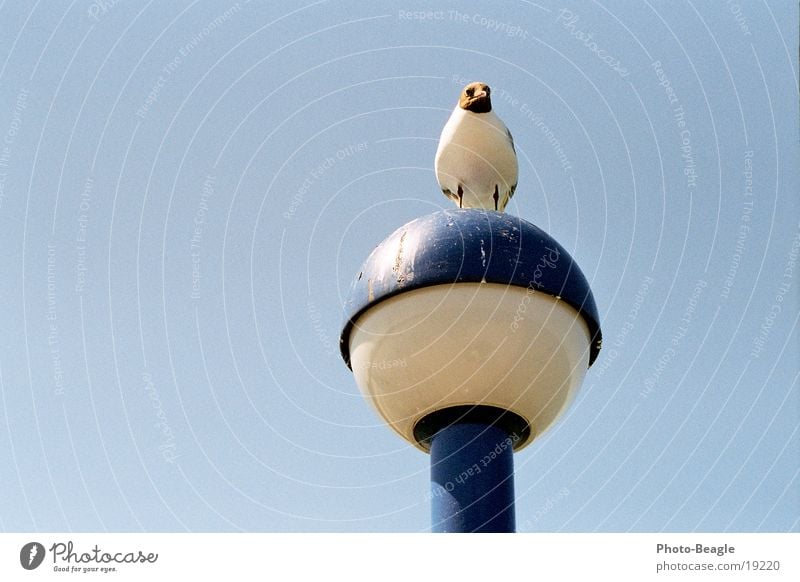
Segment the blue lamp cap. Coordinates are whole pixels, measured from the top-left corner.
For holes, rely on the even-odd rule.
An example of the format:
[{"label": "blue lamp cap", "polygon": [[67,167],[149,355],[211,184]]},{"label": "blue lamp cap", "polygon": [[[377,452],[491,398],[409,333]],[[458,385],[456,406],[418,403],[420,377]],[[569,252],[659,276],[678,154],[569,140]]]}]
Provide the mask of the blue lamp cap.
[{"label": "blue lamp cap", "polygon": [[349,339],[353,326],[360,315],[377,303],[400,293],[429,286],[458,283],[492,283],[518,286],[558,297],[577,310],[585,320],[590,334],[589,367],[597,359],[602,339],[597,308],[588,282],[577,264],[563,247],[551,236],[533,224],[513,215],[481,209],[453,209],[440,211],[416,219],[400,227],[375,248],[366,260],[350,291],[345,307],[345,322],[340,338],[340,350],[345,363],[350,367]]}]

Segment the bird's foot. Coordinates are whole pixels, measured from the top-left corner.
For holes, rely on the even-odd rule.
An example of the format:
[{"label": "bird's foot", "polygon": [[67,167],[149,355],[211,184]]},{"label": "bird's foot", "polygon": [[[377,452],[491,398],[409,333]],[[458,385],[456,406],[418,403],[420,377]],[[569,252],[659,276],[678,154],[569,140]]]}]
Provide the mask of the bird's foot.
[{"label": "bird's foot", "polygon": [[459,185],[457,189],[457,194],[459,202],[459,207],[460,209],[464,206],[462,206],[463,202],[463,189],[461,185]]}]

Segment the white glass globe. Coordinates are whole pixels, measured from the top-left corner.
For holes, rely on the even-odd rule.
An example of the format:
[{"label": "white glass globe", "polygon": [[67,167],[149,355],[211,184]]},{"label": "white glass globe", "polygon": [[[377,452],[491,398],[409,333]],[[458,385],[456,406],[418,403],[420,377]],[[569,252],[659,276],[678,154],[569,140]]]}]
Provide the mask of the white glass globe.
[{"label": "white glass globe", "polygon": [[545,431],[569,405],[583,380],[589,365],[591,336],[583,315],[558,297],[529,288],[511,285],[463,282],[429,286],[403,292],[374,304],[358,317],[349,336],[350,362],[359,388],[389,425],[402,437],[424,451],[413,435],[416,422],[434,411],[454,406],[478,404],[493,406],[513,412],[529,423],[532,437],[523,446]]}]

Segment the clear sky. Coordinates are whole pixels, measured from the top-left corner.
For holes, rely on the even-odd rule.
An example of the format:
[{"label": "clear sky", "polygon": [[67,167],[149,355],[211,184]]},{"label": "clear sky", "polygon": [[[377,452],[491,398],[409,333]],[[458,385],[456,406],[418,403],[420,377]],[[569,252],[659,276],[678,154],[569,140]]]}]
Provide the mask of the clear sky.
[{"label": "clear sky", "polygon": [[7,531],[425,531],[429,528],[428,457],[396,437],[371,410],[337,352],[343,303],[360,265],[375,245],[404,222],[452,205],[440,192],[432,168],[438,137],[464,83],[478,79],[492,85],[495,110],[513,132],[520,163],[519,187],[507,210],[547,230],[575,257],[591,283],[601,315],[605,344],[573,406],[557,426],[515,457],[519,531],[800,531],[800,419],[798,321],[800,226],[798,131],[797,2],[775,2],[361,2],[76,2],[0,2],[0,529]]}]

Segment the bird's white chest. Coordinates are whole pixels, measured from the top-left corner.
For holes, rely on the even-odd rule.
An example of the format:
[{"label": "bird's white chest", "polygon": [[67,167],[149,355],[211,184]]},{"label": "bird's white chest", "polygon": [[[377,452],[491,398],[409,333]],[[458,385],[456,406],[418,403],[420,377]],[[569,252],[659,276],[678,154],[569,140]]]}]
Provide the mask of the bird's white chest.
[{"label": "bird's white chest", "polygon": [[447,189],[454,193],[460,185],[472,206],[493,207],[492,195],[497,184],[501,193],[509,191],[517,181],[517,159],[505,125],[494,112],[477,114],[458,108],[451,116],[442,132],[436,156],[435,167],[437,178],[443,189]]}]

